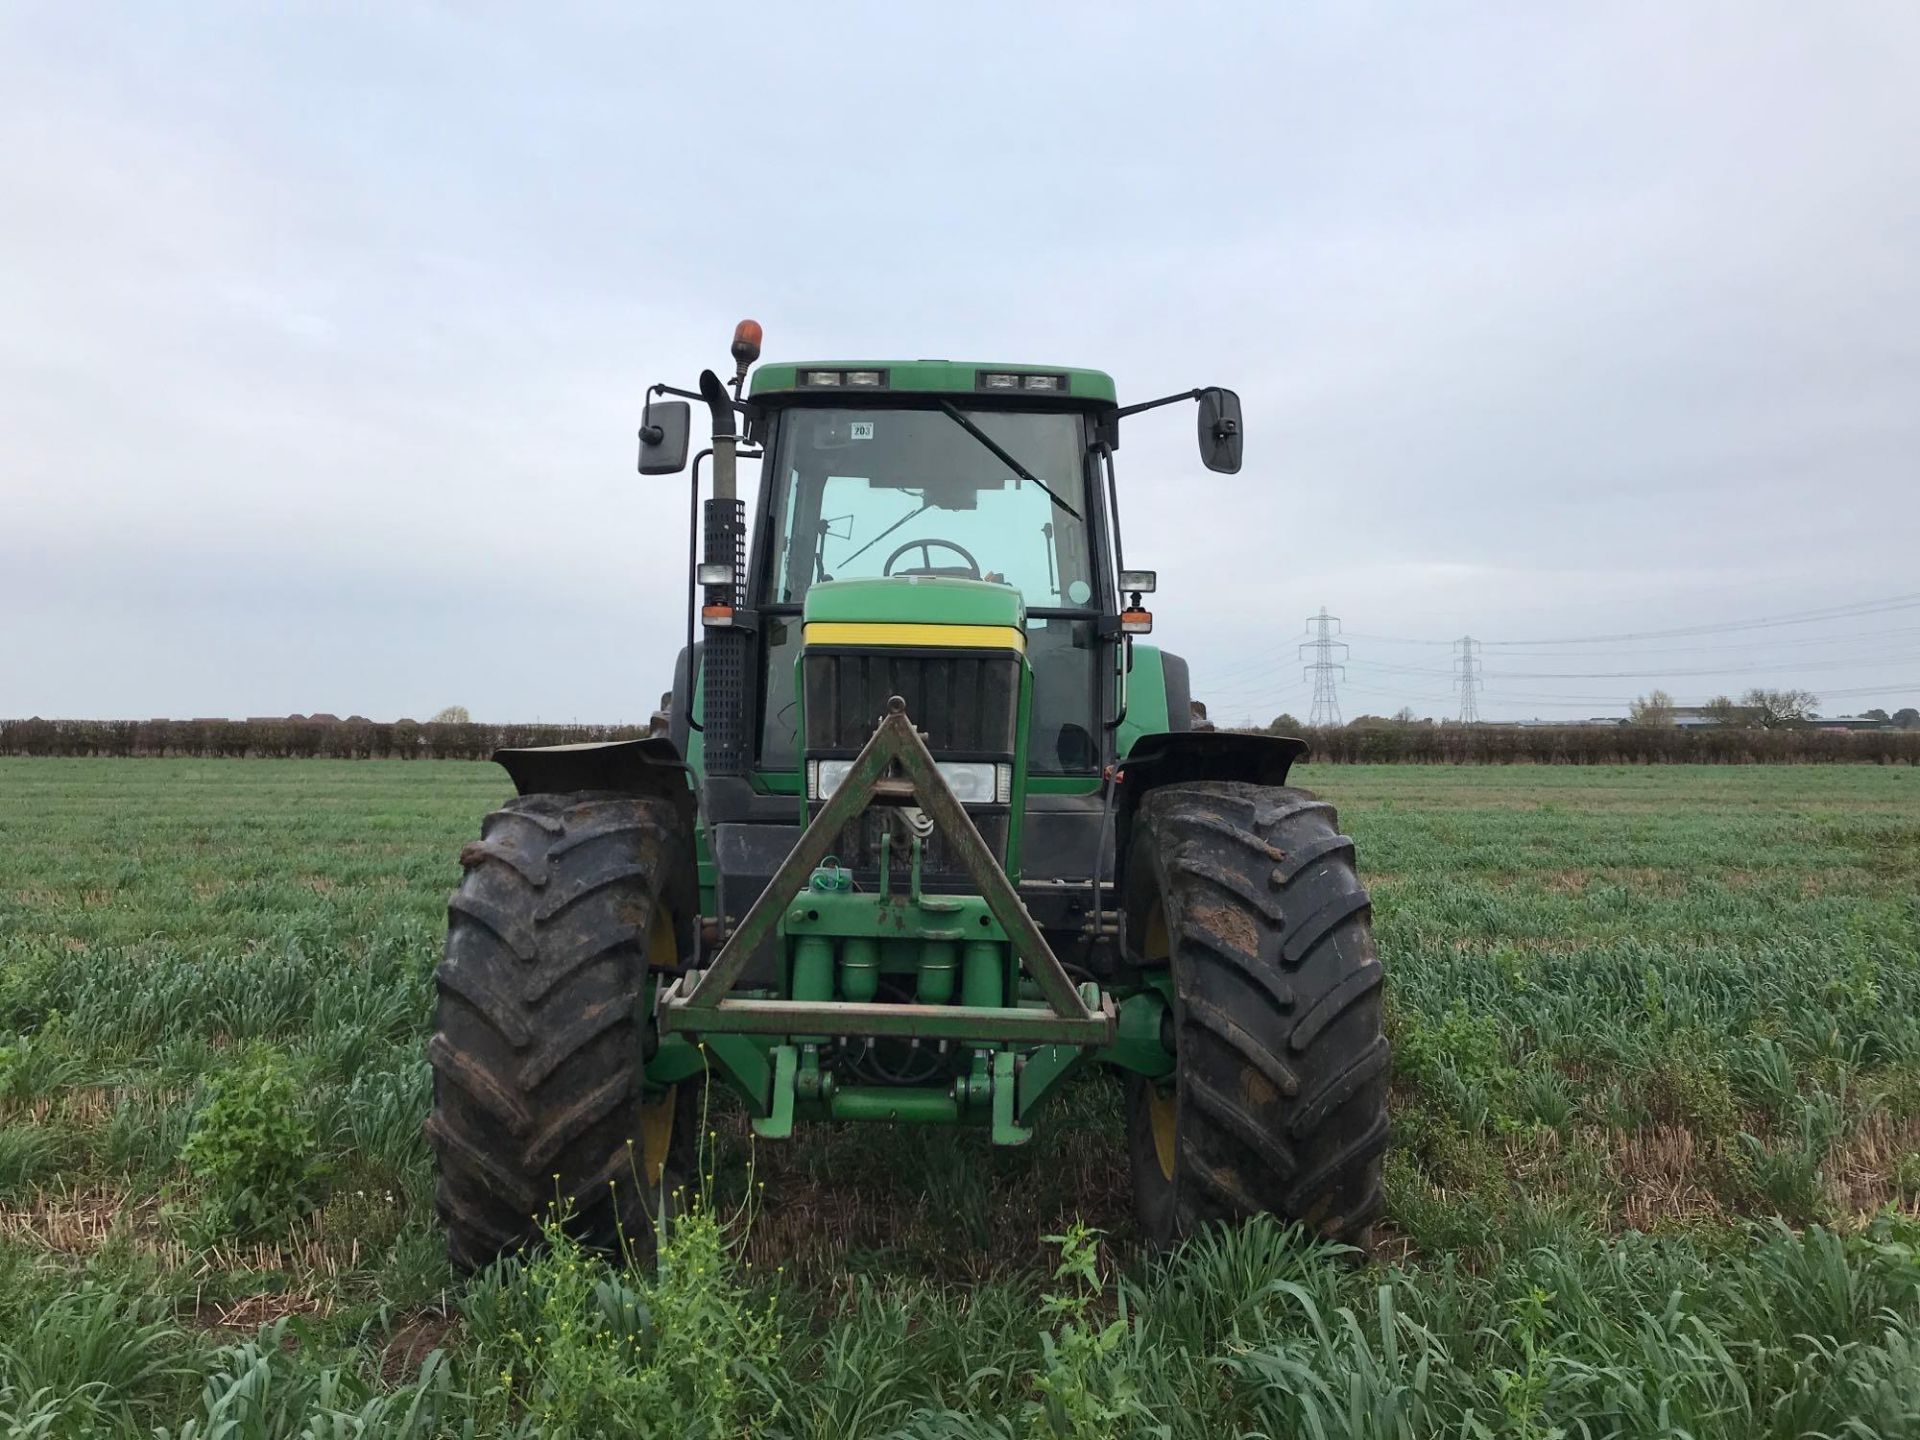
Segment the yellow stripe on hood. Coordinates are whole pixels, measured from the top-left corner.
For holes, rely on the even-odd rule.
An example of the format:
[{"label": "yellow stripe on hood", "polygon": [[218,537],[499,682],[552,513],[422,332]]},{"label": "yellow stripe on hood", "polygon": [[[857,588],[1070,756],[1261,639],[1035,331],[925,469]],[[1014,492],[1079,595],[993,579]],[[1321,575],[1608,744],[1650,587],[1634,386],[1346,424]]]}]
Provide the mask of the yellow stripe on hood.
[{"label": "yellow stripe on hood", "polygon": [[830,622],[808,622],[804,627],[804,640],[807,645],[912,648],[1012,649],[1025,653],[1025,634],[1017,627],[967,624]]}]

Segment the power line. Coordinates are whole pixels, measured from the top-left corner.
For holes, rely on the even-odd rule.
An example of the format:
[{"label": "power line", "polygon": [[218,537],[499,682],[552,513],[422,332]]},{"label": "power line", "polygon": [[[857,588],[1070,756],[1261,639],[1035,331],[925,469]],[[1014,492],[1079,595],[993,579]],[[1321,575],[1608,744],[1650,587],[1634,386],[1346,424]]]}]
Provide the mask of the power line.
[{"label": "power line", "polygon": [[[1348,663],[1364,670],[1416,675],[1451,677],[1457,675],[1457,666],[1445,668],[1435,667],[1406,666],[1389,663],[1357,660],[1352,660]],[[1457,649],[1458,641],[1450,642]]]},{"label": "power line", "polygon": [[1503,658],[1555,658],[1573,656],[1592,659],[1639,658],[1648,655],[1724,655],[1751,651],[1758,647],[1769,651],[1796,648],[1848,646],[1866,644],[1890,638],[1920,635],[1920,625],[1886,629],[1850,632],[1833,635],[1781,639],[1770,636],[1759,636],[1722,645],[1652,646],[1627,650],[1604,651],[1557,649],[1505,649]]},{"label": "power line", "polygon": [[1824,611],[1731,622],[1722,622],[1641,632],[1623,632],[1604,635],[1486,642],[1503,648],[1528,645],[1591,644],[1673,638],[1820,623],[1837,619],[1849,619],[1920,607],[1920,595],[1905,597],[1896,597],[1884,602],[1867,602],[1851,607],[1834,607]]},{"label": "power line", "polygon": [[1310,649],[1314,654],[1314,661],[1303,668],[1303,676],[1309,676],[1315,681],[1309,724],[1315,726],[1331,726],[1341,724],[1336,685],[1336,674],[1344,679],[1344,666],[1334,661],[1334,652],[1338,650],[1343,661],[1349,647],[1337,638],[1340,622],[1322,606],[1317,616],[1307,619],[1308,633],[1315,638],[1297,647],[1303,657]]},{"label": "power line", "polygon": [[1223,667],[1213,673],[1230,683],[1235,683],[1255,675],[1263,681],[1271,677],[1278,683],[1277,677],[1279,669],[1287,660],[1279,654],[1280,645]]},{"label": "power line", "polygon": [[[1784,639],[1764,634],[1722,645],[1658,645],[1597,651],[1583,648],[1502,649],[1500,661],[1537,658],[1594,660],[1697,656],[1721,659],[1793,649],[1820,648],[1826,649],[1867,648],[1871,654],[1863,658],[1874,659],[1886,650],[1886,641],[1920,636],[1920,625],[1887,629]],[[1395,662],[1354,660],[1349,663],[1369,668],[1441,675],[1452,672],[1438,667],[1400,664]],[[1359,640],[1355,632],[1345,632],[1348,639]],[[1457,648],[1457,641],[1444,642]]]},{"label": "power line", "polygon": [[1902,662],[1919,659],[1915,654],[1820,661],[1790,662],[1783,664],[1756,664],[1717,669],[1696,667],[1661,670],[1624,670],[1604,672],[1546,672],[1497,670],[1492,673],[1496,678],[1526,680],[1550,679],[1554,680],[1603,678],[1614,679],[1650,679],[1707,676],[1746,675],[1765,672],[1789,671],[1797,674],[1812,671],[1853,670],[1876,661],[1894,660]]},{"label": "power line", "polygon": [[[1622,705],[1627,698],[1618,694],[1606,695],[1551,695],[1493,689],[1488,692],[1488,698],[1500,701],[1533,705]],[[1821,690],[1818,694],[1819,701],[1886,696],[1920,695],[1920,680],[1887,684]],[[1701,703],[1713,697],[1702,694]]]},{"label": "power line", "polygon": [[1350,639],[1372,643],[1401,644],[1427,646],[1452,646],[1455,642],[1447,640],[1407,637],[1385,636],[1356,632],[1347,632]]},{"label": "power line", "polygon": [[[1488,647],[1506,648],[1524,646],[1581,645],[1696,636],[1856,618],[1920,607],[1920,592],[1916,592],[1808,610],[1734,621],[1712,622],[1656,630],[1577,636],[1543,637],[1481,642]],[[1452,647],[1457,642],[1421,637],[1390,636],[1353,632],[1350,639],[1378,643]]]},{"label": "power line", "polygon": [[[1866,617],[1904,612],[1909,622],[1920,602],[1919,592],[1748,618],[1639,631],[1527,640],[1482,640],[1469,636],[1449,641],[1345,632],[1341,621],[1323,607],[1306,621],[1306,638],[1295,648],[1304,663],[1298,679],[1281,679],[1279,646],[1244,649],[1215,675],[1210,695],[1217,707],[1290,708],[1312,680],[1312,724],[1340,724],[1340,691],[1444,706],[1470,724],[1489,706],[1622,707],[1627,695],[1566,693],[1560,683],[1599,679],[1630,684],[1667,681],[1728,684],[1765,683],[1766,674],[1829,674],[1848,680],[1920,659],[1920,624],[1859,628]],[[1449,646],[1448,665],[1351,658],[1349,642],[1366,640],[1385,646]],[[1822,693],[1824,699],[1911,694],[1918,686],[1854,686]],[[1615,669],[1541,671],[1518,667],[1526,661],[1558,658],[1570,663],[1616,662]],[[1412,694],[1402,688],[1446,678],[1452,695]],[[1823,627],[1826,633],[1796,636],[1778,634],[1786,626]],[[1377,687],[1349,680],[1348,665],[1360,668],[1363,680],[1378,678]],[[1496,652],[1494,669],[1485,669],[1483,646]],[[1797,662],[1787,652],[1824,648]],[[1540,681],[1554,685],[1554,694],[1537,690]]]}]

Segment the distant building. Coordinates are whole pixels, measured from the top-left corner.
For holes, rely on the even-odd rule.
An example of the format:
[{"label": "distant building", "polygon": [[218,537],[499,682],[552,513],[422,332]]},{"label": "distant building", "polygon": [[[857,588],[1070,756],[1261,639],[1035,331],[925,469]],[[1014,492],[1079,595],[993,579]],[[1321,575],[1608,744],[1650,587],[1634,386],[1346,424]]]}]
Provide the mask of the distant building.
[{"label": "distant building", "polygon": [[1895,728],[1891,721],[1861,716],[1837,716],[1810,719],[1804,723],[1804,727],[1819,730],[1862,731],[1876,731],[1891,730]]},{"label": "distant building", "polygon": [[1673,706],[1671,723],[1679,729],[1708,729],[1732,726],[1745,728],[1758,723],[1760,712],[1754,707],[1736,705],[1711,712],[1705,706]]}]

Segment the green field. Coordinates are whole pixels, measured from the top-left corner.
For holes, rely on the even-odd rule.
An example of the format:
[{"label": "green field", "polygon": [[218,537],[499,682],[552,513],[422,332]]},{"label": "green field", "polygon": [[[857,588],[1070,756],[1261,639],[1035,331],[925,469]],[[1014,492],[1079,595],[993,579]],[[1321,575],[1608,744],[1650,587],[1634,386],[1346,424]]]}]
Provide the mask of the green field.
[{"label": "green field", "polygon": [[[440,1255],[423,1140],[431,979],[459,850],[505,785],[492,766],[456,763],[0,759],[0,1432],[25,1435],[692,1435],[1920,1436],[1920,769],[1859,766],[1556,768],[1329,767],[1301,775],[1338,804],[1374,895],[1396,1053],[1395,1133],[1380,1254],[1364,1266],[1267,1225],[1203,1238],[1168,1258],[1140,1253],[1130,1220],[1115,1088],[1083,1084],[1029,1148],[1001,1152],[954,1132],[846,1129],[753,1148],[741,1117],[715,1104],[709,1206],[668,1243],[658,1277],[623,1276],[566,1250],[457,1288]],[[1060,1246],[1077,1222],[1104,1234]]]}]

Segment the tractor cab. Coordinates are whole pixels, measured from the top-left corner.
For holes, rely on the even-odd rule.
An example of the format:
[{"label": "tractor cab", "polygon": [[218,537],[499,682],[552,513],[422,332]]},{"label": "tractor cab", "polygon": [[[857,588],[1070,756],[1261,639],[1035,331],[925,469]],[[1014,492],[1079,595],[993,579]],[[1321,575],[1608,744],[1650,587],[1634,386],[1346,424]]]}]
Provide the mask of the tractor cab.
[{"label": "tractor cab", "polygon": [[[754,379],[763,449],[760,527],[751,589],[765,624],[760,653],[759,766],[770,771],[793,767],[799,756],[798,666],[807,601],[817,586],[892,581],[903,595],[898,609],[941,617],[942,603],[903,597],[932,579],[1008,588],[1020,598],[1020,644],[1033,671],[1029,764],[1041,774],[1094,775],[1100,767],[1100,653],[1114,648],[1096,620],[1113,612],[1112,545],[1100,482],[1098,441],[1102,412],[1111,413],[1111,381],[1096,372],[1054,372],[1038,376],[1058,389],[986,389],[979,376],[1028,376],[922,361],[914,367],[766,367]],[[808,383],[829,375],[873,377],[856,395]],[[936,587],[928,596],[959,593]]]}]

